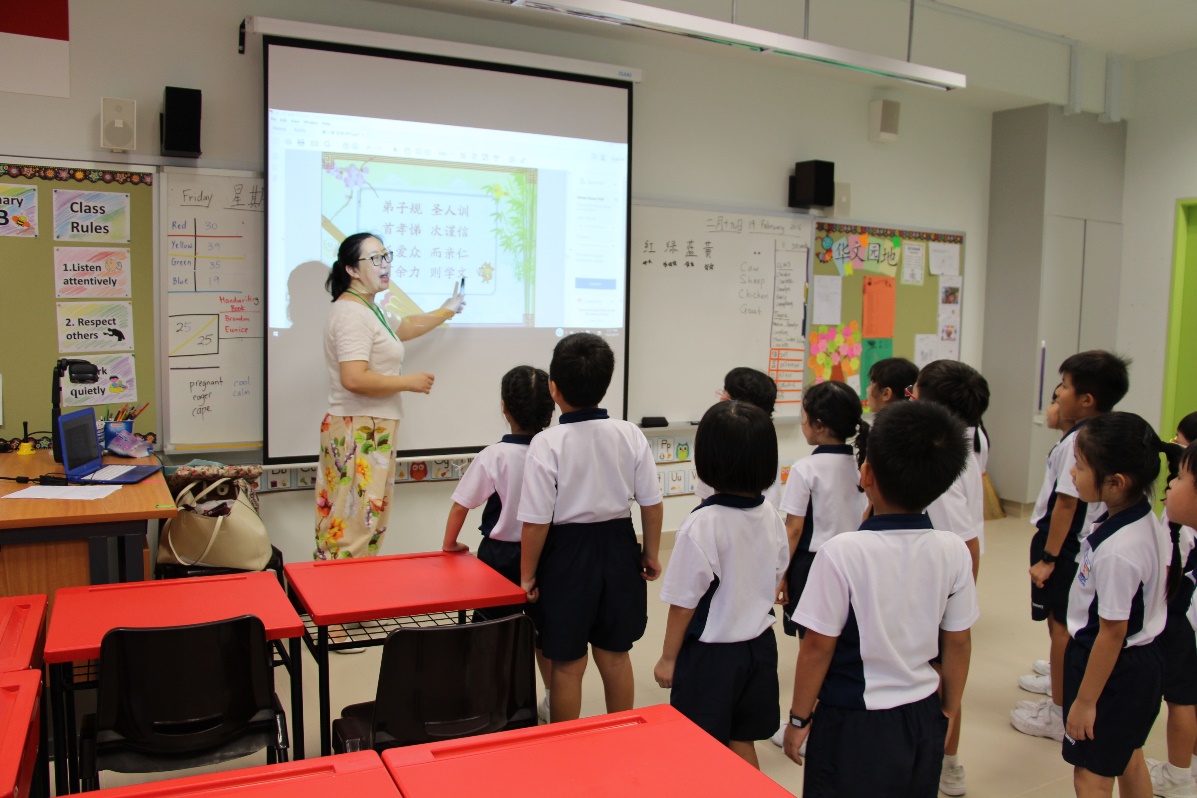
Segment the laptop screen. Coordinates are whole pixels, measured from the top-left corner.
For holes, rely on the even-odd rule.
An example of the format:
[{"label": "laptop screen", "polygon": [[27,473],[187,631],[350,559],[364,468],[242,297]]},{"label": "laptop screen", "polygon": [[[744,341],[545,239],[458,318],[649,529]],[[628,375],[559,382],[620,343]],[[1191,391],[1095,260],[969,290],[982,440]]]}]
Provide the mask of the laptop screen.
[{"label": "laptop screen", "polygon": [[59,432],[62,442],[64,469],[67,474],[78,472],[88,466],[100,467],[101,451],[97,435],[96,421],[94,409],[90,407],[59,416]]}]

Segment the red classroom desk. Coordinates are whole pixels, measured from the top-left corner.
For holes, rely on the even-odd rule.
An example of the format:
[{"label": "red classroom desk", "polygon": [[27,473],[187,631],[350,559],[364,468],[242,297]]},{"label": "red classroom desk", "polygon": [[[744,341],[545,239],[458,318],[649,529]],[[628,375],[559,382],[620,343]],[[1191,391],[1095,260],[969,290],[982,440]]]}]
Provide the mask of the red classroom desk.
[{"label": "red classroom desk", "polygon": [[367,751],[334,756],[242,769],[98,791],[90,794],[96,798],[223,798],[338,798],[343,795],[358,798],[399,798],[399,793],[375,751]]},{"label": "red classroom desk", "polygon": [[[306,633],[304,639],[318,666],[320,713],[321,755],[331,754],[331,714],[329,692],[329,625],[368,621],[430,613],[458,611],[522,603],[527,599],[524,591],[469,553],[431,552],[427,553],[292,563],[284,565],[288,584],[316,627],[316,640]],[[332,646],[336,648],[381,644],[384,640],[354,641]]]},{"label": "red classroom desk", "polygon": [[790,793],[749,765],[670,706],[657,706],[507,732],[386,750],[382,758],[404,798],[481,795],[491,798],[527,798],[530,784],[548,785],[545,790],[556,798],[595,798],[602,795],[623,798],[690,798],[715,795],[792,798]]},{"label": "red classroom desk", "polygon": [[42,645],[44,641],[44,623],[47,601],[43,594],[0,598],[0,672],[16,671],[31,668],[40,670],[42,663]]},{"label": "red classroom desk", "polygon": [[40,717],[39,710],[41,686],[41,671],[27,670],[0,674],[0,798],[26,798],[30,792],[36,766],[40,733]]},{"label": "red classroom desk", "polygon": [[65,588],[58,590],[46,637],[43,659],[50,666],[52,710],[55,740],[65,740],[66,757],[55,757],[55,776],[58,795],[78,791],[72,662],[98,659],[103,636],[112,629],[124,627],[141,628],[181,626],[222,620],[248,614],[262,619],[268,641],[291,640],[289,653],[284,659],[290,673],[293,746],[297,760],[303,757],[301,650],[299,640],[303,633],[303,624],[272,573],[256,572],[240,574]]}]

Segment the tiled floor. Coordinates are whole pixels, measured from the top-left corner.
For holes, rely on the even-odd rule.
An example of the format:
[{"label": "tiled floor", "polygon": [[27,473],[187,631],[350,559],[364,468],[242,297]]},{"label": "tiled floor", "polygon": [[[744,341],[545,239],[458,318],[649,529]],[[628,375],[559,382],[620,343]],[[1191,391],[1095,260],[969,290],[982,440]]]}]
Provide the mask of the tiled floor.
[{"label": "tiled floor", "polygon": [[[983,798],[1073,796],[1070,767],[1060,758],[1060,745],[1049,740],[1024,736],[1009,726],[1008,713],[1017,700],[1036,697],[1017,689],[1017,676],[1029,670],[1031,661],[1047,655],[1046,628],[1029,620],[1029,595],[1026,559],[1030,530],[1026,520],[1012,518],[986,524],[987,551],[982,563],[979,588],[982,616],[973,633],[973,657],[964,705],[963,734],[960,755],[968,776],[968,795]],[[333,655],[332,703],[334,711],[348,704],[373,698],[381,649],[372,648],[358,655]],[[650,675],[660,652],[667,607],[656,599],[660,582],[650,585],[649,627],[644,639],[633,651],[639,705],[668,702],[668,691],[657,688]],[[801,795],[802,769],[785,758],[781,751],[766,741],[756,745],[764,772],[796,795]],[[315,663],[304,660],[307,743],[310,756],[319,751]],[[780,679],[783,707],[788,707],[798,643],[779,633]],[[583,713],[589,715],[604,712],[601,684],[592,666],[585,681]],[[1165,756],[1163,711],[1146,749],[1149,756]],[[103,772],[100,783],[108,787],[144,781],[145,777]],[[225,768],[250,766],[264,762],[264,755],[226,764]],[[279,670],[278,692],[285,702],[288,691],[283,670]],[[861,751],[862,766],[867,766],[867,753]]]}]

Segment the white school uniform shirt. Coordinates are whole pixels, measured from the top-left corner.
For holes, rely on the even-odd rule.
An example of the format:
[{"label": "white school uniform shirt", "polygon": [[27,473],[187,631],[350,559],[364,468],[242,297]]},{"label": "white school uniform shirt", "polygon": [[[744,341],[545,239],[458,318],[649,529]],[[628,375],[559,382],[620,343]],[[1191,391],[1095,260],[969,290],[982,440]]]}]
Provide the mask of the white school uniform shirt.
[{"label": "white school uniform shirt", "polygon": [[633,500],[643,508],[662,502],[653,454],[643,431],[630,422],[609,418],[605,409],[591,408],[561,414],[559,425],[539,433],[529,446],[517,517],[522,522],[538,524],[593,523],[631,517],[630,505]]},{"label": "white school uniform shirt", "polygon": [[[781,482],[780,473],[772,485],[764,491],[763,495],[766,502],[776,510],[780,512],[780,503],[785,485]],[[696,497],[703,502],[711,498],[716,491],[695,475],[695,484],[693,490]]]},{"label": "white school uniform shirt", "polygon": [[[1076,436],[1079,430],[1088,421],[1082,421],[1069,430],[1053,448],[1048,456],[1044,479],[1031,518],[1031,524],[1046,531],[1050,524],[1050,517],[1054,508],[1057,494],[1062,494],[1079,499],[1079,494],[1070,472],[1076,463],[1075,450]],[[1085,506],[1084,518],[1080,525],[1077,533],[1078,541],[1084,540],[1096,519],[1106,512],[1106,505],[1101,502],[1091,503],[1079,502]],[[1075,561],[1080,562],[1079,551]]]},{"label": "white school uniform shirt", "polygon": [[819,694],[820,703],[852,709],[888,709],[916,702],[936,692],[940,678],[930,663],[939,654],[939,631],[957,632],[969,629],[980,618],[969,550],[954,532],[932,529],[925,514],[886,514],[865,519],[859,531],[843,533],[828,541],[815,556],[805,589],[791,620],[819,634],[838,638],[834,657]]},{"label": "white school uniform shirt", "polygon": [[964,433],[969,454],[964,471],[947,490],[925,510],[934,529],[954,531],[964,542],[983,537],[984,515],[984,492],[979,463],[973,452],[973,438],[974,428],[969,427]]},{"label": "white school uniform shirt", "polygon": [[844,532],[858,529],[868,501],[859,488],[859,472],[852,446],[844,445],[818,445],[810,456],[799,459],[791,468],[782,495],[780,510],[787,514],[806,518],[799,547],[803,551],[815,552],[834,536]]},{"label": "white school uniform shirt", "polygon": [[773,610],[777,587],[784,575],[789,561],[789,549],[785,526],[773,507],[761,496],[751,499],[717,492],[687,516],[679,528],[662,585],[661,600],[670,604],[696,611],[687,634],[705,643],[732,643],[755,639],[776,622]]},{"label": "white school uniform shirt", "polygon": [[1088,648],[1092,646],[1099,629],[1099,617],[1111,621],[1129,621],[1125,647],[1144,645],[1153,641],[1165,628],[1167,610],[1165,596],[1166,574],[1171,552],[1171,537],[1151,511],[1151,504],[1145,500],[1110,517],[1102,516],[1082,543],[1080,565],[1069,592],[1067,623],[1069,633],[1074,640]]},{"label": "white school uniform shirt", "polygon": [[522,525],[517,516],[520,493],[527,452],[533,436],[510,434],[502,437],[501,441],[485,448],[475,457],[461,478],[451,497],[453,502],[470,509],[485,504],[480,528],[484,536],[499,541],[519,543],[521,539]]},{"label": "white school uniform shirt", "polygon": [[[1197,545],[1197,531],[1191,527],[1182,525],[1179,531],[1178,548],[1182,567],[1187,573],[1194,567],[1189,563],[1189,559]],[[1170,521],[1166,506],[1160,515],[1160,524],[1170,533]]]},{"label": "white school uniform shirt", "polygon": [[384,419],[403,420],[402,394],[398,392],[386,396],[372,397],[350,391],[341,384],[340,363],[352,361],[366,361],[368,370],[385,375],[401,375],[405,351],[403,344],[382,323],[368,307],[354,300],[334,301],[324,329],[324,354],[329,377],[329,414],[342,417],[367,416]]}]

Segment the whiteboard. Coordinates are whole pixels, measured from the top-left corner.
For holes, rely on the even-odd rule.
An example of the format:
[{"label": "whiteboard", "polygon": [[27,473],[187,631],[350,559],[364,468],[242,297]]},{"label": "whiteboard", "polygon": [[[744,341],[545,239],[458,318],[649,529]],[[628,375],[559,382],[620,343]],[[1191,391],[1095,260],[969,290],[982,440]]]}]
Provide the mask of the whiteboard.
[{"label": "whiteboard", "polygon": [[166,169],[161,177],[160,206],[160,293],[161,321],[159,355],[166,410],[164,438],[167,451],[214,449],[223,450],[260,446],[262,438],[263,374],[263,280],[265,189],[263,178],[250,173],[195,169]]},{"label": "whiteboard", "polygon": [[664,416],[672,427],[697,420],[716,399],[725,374],[736,366],[754,367],[774,377],[779,389],[775,418],[800,416],[805,357],[805,297],[813,223],[807,216],[693,209],[637,204],[632,212],[629,383],[628,419],[639,423],[644,416]]}]

